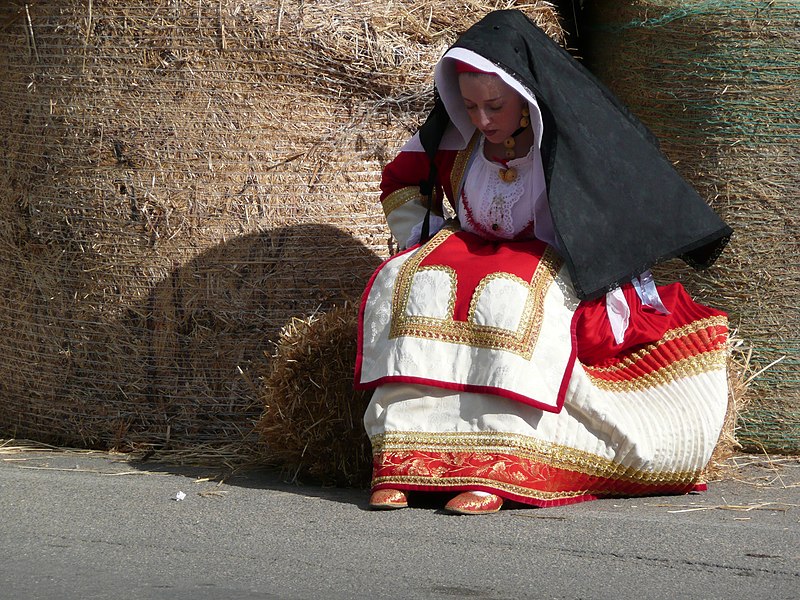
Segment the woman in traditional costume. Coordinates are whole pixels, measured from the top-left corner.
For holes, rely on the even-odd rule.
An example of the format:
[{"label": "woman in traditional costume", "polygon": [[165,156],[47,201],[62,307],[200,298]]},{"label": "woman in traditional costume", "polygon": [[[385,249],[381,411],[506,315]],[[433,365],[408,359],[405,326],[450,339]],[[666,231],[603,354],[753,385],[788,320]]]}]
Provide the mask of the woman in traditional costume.
[{"label": "woman in traditional costume", "polygon": [[364,419],[374,455],[371,508],[407,507],[409,493],[446,492],[453,495],[444,509],[461,515],[499,511],[504,501],[547,507],[602,497],[683,493],[703,488],[702,475],[720,434],[727,407],[727,321],[725,313],[693,302],[680,284],[656,288],[648,268],[676,256],[700,268],[713,263],[732,232],[667,162],[651,133],[576,61],[518,11],[496,11],[473,26],[448,50],[435,69],[436,105],[422,127],[383,172],[381,199],[390,229],[404,250],[382,264],[370,281],[361,307],[356,386],[374,391]]}]

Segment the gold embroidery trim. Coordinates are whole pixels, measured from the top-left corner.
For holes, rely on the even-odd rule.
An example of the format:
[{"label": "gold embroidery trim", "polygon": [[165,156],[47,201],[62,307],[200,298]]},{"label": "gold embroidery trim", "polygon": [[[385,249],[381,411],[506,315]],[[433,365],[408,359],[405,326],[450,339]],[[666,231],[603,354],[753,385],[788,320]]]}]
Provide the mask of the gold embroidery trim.
[{"label": "gold embroidery trim", "polygon": [[391,193],[383,200],[382,205],[385,216],[388,216],[393,211],[407,203],[416,199],[420,199],[421,197],[418,187],[412,186],[399,189]]},{"label": "gold embroidery trim", "polygon": [[522,459],[595,477],[616,479],[629,482],[647,484],[678,484],[697,480],[702,470],[652,472],[630,468],[594,454],[569,447],[540,440],[519,434],[491,432],[448,433],[402,432],[378,434],[370,438],[374,456],[383,453],[423,452],[454,453],[509,454]]},{"label": "gold embroidery trim", "polygon": [[[477,130],[465,149],[458,152],[451,172],[451,187],[454,195],[458,193],[461,188],[462,181],[466,171],[466,167],[475,148],[480,133]],[[455,197],[454,201],[457,206],[458,198]]]},{"label": "gold embroidery trim", "polygon": [[592,370],[586,369],[587,374],[595,387],[605,390],[624,392],[625,391],[640,391],[645,389],[668,384],[681,378],[698,375],[721,369],[726,366],[728,351],[724,349],[678,360],[653,372],[641,375],[636,375],[634,379],[626,380],[613,380],[603,379],[593,376]]},{"label": "gold embroidery trim", "polygon": [[[391,322],[389,334],[390,339],[405,336],[439,340],[474,347],[508,351],[530,361],[543,322],[544,298],[560,267],[560,258],[548,245],[535,270],[529,283],[509,273],[493,273],[486,276],[479,284],[470,300],[469,321],[457,321],[452,318],[452,311],[447,319],[409,315],[407,309],[415,272],[433,266],[420,267],[421,262],[457,230],[449,225],[441,230],[425,245],[403,264],[398,274],[394,290]],[[520,282],[529,290],[517,329],[512,331],[493,326],[477,324],[472,320],[477,299],[490,280],[502,277]],[[451,295],[456,292],[452,288]]]}]

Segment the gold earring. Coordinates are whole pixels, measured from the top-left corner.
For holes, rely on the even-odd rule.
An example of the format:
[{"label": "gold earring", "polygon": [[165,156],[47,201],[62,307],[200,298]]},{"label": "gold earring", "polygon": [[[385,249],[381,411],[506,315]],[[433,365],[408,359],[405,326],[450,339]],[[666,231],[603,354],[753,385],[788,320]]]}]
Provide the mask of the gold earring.
[{"label": "gold earring", "polygon": [[520,120],[519,124],[521,128],[527,128],[530,124],[530,112],[527,106],[522,109],[522,116]]},{"label": "gold earring", "polygon": [[[520,127],[511,137],[504,139],[505,156],[508,161],[513,160],[516,156],[515,148],[516,144],[515,135],[517,135],[530,125],[530,113],[529,109],[526,105],[521,112],[522,115],[519,122]],[[517,178],[517,172],[515,168],[510,167],[500,169],[499,174],[500,179],[507,183],[511,183]]]}]

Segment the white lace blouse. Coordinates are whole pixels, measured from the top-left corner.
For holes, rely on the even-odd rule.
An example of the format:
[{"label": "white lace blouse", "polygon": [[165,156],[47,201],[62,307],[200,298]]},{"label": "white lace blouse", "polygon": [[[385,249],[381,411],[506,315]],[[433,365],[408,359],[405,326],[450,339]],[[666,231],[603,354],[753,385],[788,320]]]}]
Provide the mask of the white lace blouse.
[{"label": "white lace blouse", "polygon": [[461,228],[485,238],[502,240],[538,238],[557,248],[552,219],[549,209],[541,157],[538,147],[534,144],[526,156],[515,158],[507,163],[517,171],[517,178],[509,184],[500,178],[501,165],[484,157],[484,137],[480,138],[469,167],[465,182],[457,200],[457,211]]}]

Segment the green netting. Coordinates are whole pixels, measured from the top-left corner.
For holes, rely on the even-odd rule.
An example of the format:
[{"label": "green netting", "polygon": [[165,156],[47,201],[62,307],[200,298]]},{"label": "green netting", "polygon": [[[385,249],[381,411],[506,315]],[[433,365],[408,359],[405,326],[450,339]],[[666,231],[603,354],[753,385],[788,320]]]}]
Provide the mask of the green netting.
[{"label": "green netting", "polygon": [[745,445],[779,451],[800,450],[800,301],[800,231],[796,225],[800,183],[800,4],[795,0],[755,1],[626,1],[600,0],[586,4],[592,26],[588,47],[589,67],[658,135],[665,153],[718,212],[735,228],[734,238],[717,266],[699,275],[673,263],[662,267],[659,274],[666,279],[680,279],[701,300],[727,310],[738,333],[752,348],[751,367],[755,375],[749,393],[750,408],[740,419],[740,439]]}]

